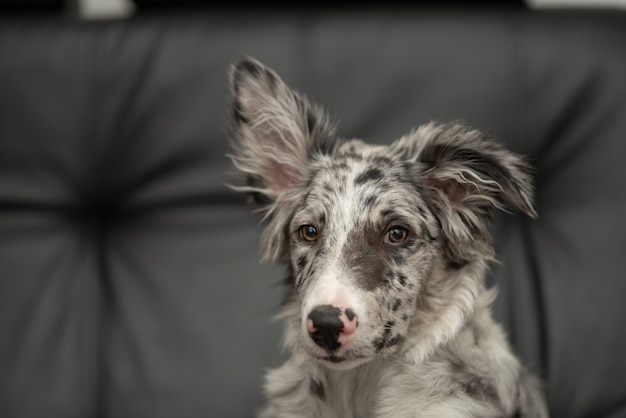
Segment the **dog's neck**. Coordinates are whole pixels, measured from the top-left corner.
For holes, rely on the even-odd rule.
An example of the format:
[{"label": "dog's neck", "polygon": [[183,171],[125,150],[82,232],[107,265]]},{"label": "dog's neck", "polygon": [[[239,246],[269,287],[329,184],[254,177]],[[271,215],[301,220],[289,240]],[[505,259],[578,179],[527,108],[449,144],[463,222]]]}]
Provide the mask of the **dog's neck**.
[{"label": "dog's neck", "polygon": [[418,365],[426,361],[438,349],[455,338],[461,330],[467,327],[482,327],[481,322],[485,321],[492,322],[489,307],[495,296],[495,292],[486,289],[483,278],[487,269],[487,260],[477,260],[458,270],[447,270],[441,266],[435,266],[427,283],[421,290],[418,296],[416,313],[411,323],[407,338],[402,348],[402,353],[408,362]]},{"label": "dog's neck", "polygon": [[373,360],[348,370],[332,370],[324,368],[325,381],[328,387],[326,395],[326,399],[329,404],[334,406],[335,410],[342,411],[341,418],[356,417],[365,417],[370,415],[373,409],[376,396],[380,389],[380,383],[391,358],[373,359]]}]

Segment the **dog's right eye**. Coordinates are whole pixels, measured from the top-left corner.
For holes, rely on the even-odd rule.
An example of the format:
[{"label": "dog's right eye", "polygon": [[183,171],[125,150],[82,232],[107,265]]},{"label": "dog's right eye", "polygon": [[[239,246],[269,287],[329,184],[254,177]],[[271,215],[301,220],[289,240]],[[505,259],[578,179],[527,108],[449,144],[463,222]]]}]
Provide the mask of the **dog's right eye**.
[{"label": "dog's right eye", "polygon": [[395,245],[400,244],[406,241],[408,237],[408,232],[404,227],[394,226],[388,230],[385,238],[385,242],[389,244]]},{"label": "dog's right eye", "polygon": [[316,240],[318,236],[318,232],[316,228],[314,226],[310,225],[302,225],[299,229],[299,233],[300,237],[306,241],[311,242],[315,241]]}]

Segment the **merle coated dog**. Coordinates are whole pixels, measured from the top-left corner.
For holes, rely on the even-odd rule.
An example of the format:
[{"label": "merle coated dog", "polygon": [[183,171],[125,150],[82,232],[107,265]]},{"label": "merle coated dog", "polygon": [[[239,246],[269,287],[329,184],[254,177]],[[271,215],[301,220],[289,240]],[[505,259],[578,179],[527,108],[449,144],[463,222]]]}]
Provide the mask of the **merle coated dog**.
[{"label": "merle coated dog", "polygon": [[280,316],[286,324],[285,344],[291,355],[284,365],[267,373],[265,387],[269,402],[259,414],[263,417],[544,417],[548,415],[539,382],[521,366],[489,310],[495,293],[485,287],[485,273],[494,256],[487,225],[494,210],[519,210],[534,218],[530,169],[525,161],[479,131],[462,124],[425,124],[387,146],[335,138],[333,127],[323,110],[289,88],[276,73],[251,57],[236,62],[231,69],[232,108],[230,129],[234,150],[232,158],[241,182],[234,188],[249,195],[253,204],[262,212],[266,223],[263,240],[264,258],[288,265],[288,293]]}]

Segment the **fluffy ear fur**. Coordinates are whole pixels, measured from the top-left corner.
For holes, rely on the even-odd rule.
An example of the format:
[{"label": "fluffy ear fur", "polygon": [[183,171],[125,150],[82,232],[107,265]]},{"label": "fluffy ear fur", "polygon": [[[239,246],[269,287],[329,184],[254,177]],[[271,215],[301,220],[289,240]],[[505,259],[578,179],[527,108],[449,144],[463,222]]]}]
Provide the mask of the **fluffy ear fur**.
[{"label": "fluffy ear fur", "polygon": [[472,259],[472,255],[481,245],[480,252],[485,252],[484,245],[489,245],[489,235],[486,222],[491,218],[494,209],[507,210],[519,210],[533,218],[537,216],[532,204],[533,196],[533,188],[530,173],[530,166],[519,156],[509,151],[483,133],[461,124],[443,125],[427,124],[391,145],[406,158],[416,163],[421,181],[424,185],[432,208],[439,220],[446,238],[450,261],[462,265]]},{"label": "fluffy ear fur", "polygon": [[254,59],[245,58],[232,65],[230,76],[232,96],[230,126],[230,133],[235,153],[231,157],[241,177],[240,184],[234,189],[250,194],[253,203],[263,212],[268,223],[264,241],[265,251],[264,258],[279,261],[283,260],[287,251],[284,234],[288,218],[287,213],[311,176],[309,163],[316,153],[328,152],[332,147],[333,129],[323,111],[287,87],[277,74]]}]

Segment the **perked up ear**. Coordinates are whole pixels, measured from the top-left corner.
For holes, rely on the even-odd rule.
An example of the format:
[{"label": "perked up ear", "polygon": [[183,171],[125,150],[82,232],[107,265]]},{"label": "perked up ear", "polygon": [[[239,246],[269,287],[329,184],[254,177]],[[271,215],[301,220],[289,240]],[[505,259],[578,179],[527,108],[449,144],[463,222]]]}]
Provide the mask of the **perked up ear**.
[{"label": "perked up ear", "polygon": [[274,216],[291,206],[310,178],[310,160],[318,153],[331,150],[334,130],[323,111],[289,88],[275,72],[252,58],[245,58],[233,64],[230,74],[232,98],[229,128],[234,153],[231,157],[241,180],[234,189],[249,194],[256,205],[264,214],[269,223],[266,230],[266,258],[279,259],[284,250],[280,237],[284,235],[280,230],[284,225],[279,223],[288,216]]},{"label": "perked up ear", "polygon": [[240,189],[254,194],[265,202],[281,200],[284,194],[302,187],[309,177],[308,162],[312,154],[325,146],[324,142],[332,137],[333,131],[323,111],[290,89],[275,72],[252,58],[244,58],[233,65],[231,69],[231,88],[233,97],[230,130],[235,152],[233,159],[238,170],[246,176],[247,186]]},{"label": "perked up ear", "polygon": [[433,210],[440,221],[447,241],[447,249],[456,263],[463,264],[471,259],[476,246],[489,240],[487,221],[491,219],[494,209],[507,211],[518,210],[533,218],[537,216],[533,206],[533,189],[530,166],[523,158],[507,150],[499,143],[488,137],[485,133],[470,128],[463,124],[437,125],[431,123],[420,128],[408,136],[401,138],[393,146],[417,163]]}]

